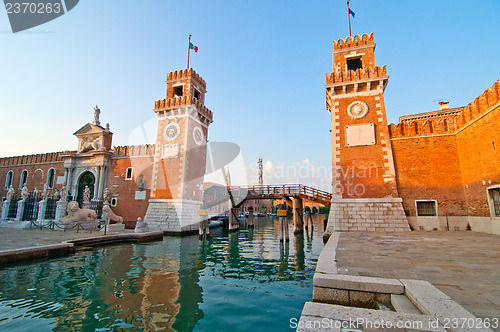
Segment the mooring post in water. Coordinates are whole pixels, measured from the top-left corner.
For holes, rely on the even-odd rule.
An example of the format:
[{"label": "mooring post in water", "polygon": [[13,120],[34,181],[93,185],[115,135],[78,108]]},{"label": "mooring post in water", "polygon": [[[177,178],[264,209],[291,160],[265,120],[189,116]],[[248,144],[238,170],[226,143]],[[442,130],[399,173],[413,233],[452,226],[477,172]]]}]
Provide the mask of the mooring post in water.
[{"label": "mooring post in water", "polygon": [[311,229],[313,229],[312,217],[311,212],[307,211],[306,210],[305,224],[305,228],[308,229],[308,225],[310,225]]},{"label": "mooring post in water", "polygon": [[206,210],[202,209],[200,209],[199,211],[198,209],[199,223],[199,235],[208,235],[209,233],[209,222]]},{"label": "mooring post in water", "polygon": [[230,209],[229,218],[229,223],[228,227],[229,231],[231,231],[239,229],[239,208],[232,208]]},{"label": "mooring post in water", "polygon": [[254,214],[253,207],[251,206],[249,207],[248,208],[248,214],[249,212],[248,221],[248,225],[249,227],[253,227],[254,225]]},{"label": "mooring post in water", "polygon": [[281,203],[278,207],[277,214],[279,218],[280,228],[280,241],[284,241],[284,237],[288,242],[289,240],[289,232],[287,218],[287,214],[286,205]]}]

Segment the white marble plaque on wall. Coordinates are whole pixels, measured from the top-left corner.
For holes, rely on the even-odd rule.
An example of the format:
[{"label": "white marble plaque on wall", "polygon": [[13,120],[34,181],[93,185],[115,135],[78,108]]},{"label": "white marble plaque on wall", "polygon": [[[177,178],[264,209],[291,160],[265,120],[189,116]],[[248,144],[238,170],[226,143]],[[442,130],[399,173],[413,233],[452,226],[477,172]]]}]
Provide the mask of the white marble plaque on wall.
[{"label": "white marble plaque on wall", "polygon": [[360,146],[373,145],[376,143],[375,138],[375,124],[361,124],[359,125],[354,125],[346,126],[345,129],[346,146]]},{"label": "white marble plaque on wall", "polygon": [[162,146],[162,150],[161,157],[163,159],[177,158],[179,156],[180,144],[176,143],[178,144],[167,144]]},{"label": "white marble plaque on wall", "polygon": [[56,184],[65,184],[65,176],[57,176],[56,180]]},{"label": "white marble plaque on wall", "polygon": [[145,200],[146,198],[146,191],[136,191],[135,194],[135,200]]}]

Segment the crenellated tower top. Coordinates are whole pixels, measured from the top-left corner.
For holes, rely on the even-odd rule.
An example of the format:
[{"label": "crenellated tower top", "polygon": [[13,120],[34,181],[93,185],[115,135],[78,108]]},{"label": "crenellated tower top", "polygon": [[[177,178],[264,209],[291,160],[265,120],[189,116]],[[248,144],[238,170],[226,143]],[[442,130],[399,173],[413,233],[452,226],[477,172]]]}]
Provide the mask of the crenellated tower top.
[{"label": "crenellated tower top", "polygon": [[330,110],[332,106],[331,103],[332,98],[360,93],[365,94],[379,93],[384,91],[388,82],[386,66],[377,66],[375,62],[375,44],[372,32],[371,34],[364,34],[333,41],[333,58],[332,73],[326,75],[326,108]]},{"label": "crenellated tower top", "polygon": [[154,111],[157,113],[164,113],[180,107],[192,105],[197,109],[199,115],[201,116],[200,121],[207,125],[212,122],[212,112],[206,107],[204,105],[206,89],[206,83],[199,74],[197,74],[191,67],[190,69],[178,70],[168,73],[166,81],[167,86],[166,93],[166,99],[155,101]]}]

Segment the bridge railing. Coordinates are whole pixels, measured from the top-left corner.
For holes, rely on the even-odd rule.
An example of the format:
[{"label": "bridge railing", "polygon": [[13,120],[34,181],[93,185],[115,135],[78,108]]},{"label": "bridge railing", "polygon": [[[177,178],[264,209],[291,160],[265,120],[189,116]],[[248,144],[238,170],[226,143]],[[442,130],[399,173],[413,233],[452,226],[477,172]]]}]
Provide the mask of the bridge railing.
[{"label": "bridge railing", "polygon": [[317,189],[307,186],[299,184],[287,184],[283,185],[274,185],[252,186],[241,187],[242,190],[245,190],[254,195],[296,195],[305,197],[316,200],[320,200],[329,203],[332,198],[332,194],[328,192]]}]

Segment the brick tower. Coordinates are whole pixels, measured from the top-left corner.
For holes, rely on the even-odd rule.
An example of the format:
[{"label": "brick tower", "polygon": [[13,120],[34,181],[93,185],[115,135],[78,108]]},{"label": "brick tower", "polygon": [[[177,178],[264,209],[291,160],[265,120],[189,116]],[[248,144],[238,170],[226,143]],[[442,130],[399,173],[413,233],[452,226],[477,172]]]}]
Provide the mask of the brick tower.
[{"label": "brick tower", "polygon": [[206,83],[192,68],[168,73],[166,82],[167,86],[165,99],[156,101],[154,110],[158,118],[158,125],[155,155],[153,169],[151,198],[144,220],[149,223],[150,228],[177,233],[194,231],[198,229],[198,222],[197,211],[202,202],[203,178],[205,172],[206,150],[208,127],[212,121],[212,112],[204,106]]},{"label": "brick tower", "polygon": [[326,108],[331,113],[332,137],[332,164],[333,198],[329,224],[329,228],[342,231],[353,230],[369,231],[380,230],[404,230],[409,229],[397,190],[392,150],[386,116],[383,93],[388,82],[386,67],[376,66],[374,53],[375,49],[373,34],[365,34],[333,41],[333,72],[326,75]]}]

